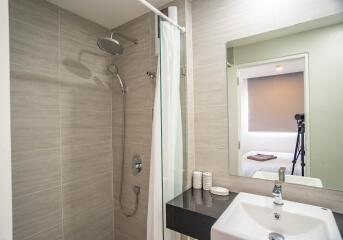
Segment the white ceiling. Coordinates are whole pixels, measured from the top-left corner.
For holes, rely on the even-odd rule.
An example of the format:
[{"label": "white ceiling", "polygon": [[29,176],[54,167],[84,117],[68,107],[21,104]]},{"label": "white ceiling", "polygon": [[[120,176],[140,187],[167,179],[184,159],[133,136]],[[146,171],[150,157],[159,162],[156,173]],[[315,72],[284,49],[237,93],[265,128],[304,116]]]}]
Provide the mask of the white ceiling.
[{"label": "white ceiling", "polygon": [[[240,78],[244,79],[260,77],[265,76],[270,76],[289,73],[298,72],[304,71],[305,67],[304,58],[298,58],[296,59],[288,60],[275,62],[264,64],[256,65],[243,68],[239,69]],[[281,71],[277,71],[276,68],[277,65],[281,65],[284,69]]]},{"label": "white ceiling", "polygon": [[[47,0],[50,2],[74,13],[110,29],[114,28],[123,24],[137,17],[142,15],[150,10],[148,9],[136,0]],[[172,1],[170,0],[149,0],[149,2],[157,8],[161,7],[167,3]]]}]

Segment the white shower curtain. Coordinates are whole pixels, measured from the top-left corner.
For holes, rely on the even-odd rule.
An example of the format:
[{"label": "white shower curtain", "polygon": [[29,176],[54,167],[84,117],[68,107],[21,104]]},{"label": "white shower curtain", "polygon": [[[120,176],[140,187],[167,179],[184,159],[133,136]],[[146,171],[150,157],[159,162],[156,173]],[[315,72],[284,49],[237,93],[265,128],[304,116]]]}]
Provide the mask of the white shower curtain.
[{"label": "white shower curtain", "polygon": [[152,137],[150,174],[147,233],[147,239],[152,240],[177,240],[180,235],[165,228],[165,204],[170,200],[182,192],[183,166],[182,120],[181,115],[180,92],[180,31],[168,22],[160,21],[160,36],[161,40],[160,45],[159,63],[156,84],[154,110]]}]

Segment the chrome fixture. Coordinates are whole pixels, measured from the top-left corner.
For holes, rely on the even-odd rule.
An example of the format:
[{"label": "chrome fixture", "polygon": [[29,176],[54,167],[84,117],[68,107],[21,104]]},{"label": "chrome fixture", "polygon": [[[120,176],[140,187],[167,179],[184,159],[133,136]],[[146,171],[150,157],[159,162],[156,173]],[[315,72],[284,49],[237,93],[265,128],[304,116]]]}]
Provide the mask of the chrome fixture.
[{"label": "chrome fixture", "polygon": [[149,72],[146,73],[149,78],[153,80],[156,78],[156,72],[147,71]]},{"label": "chrome fixture", "polygon": [[133,174],[136,175],[142,171],[143,165],[141,156],[138,154],[134,155],[134,156],[132,160],[132,166]]},{"label": "chrome fixture", "polygon": [[[121,164],[120,179],[119,206],[125,216],[129,217],[134,216],[138,209],[139,201],[140,187],[135,185],[132,190],[135,195],[135,204],[134,209],[130,212],[125,212],[122,202],[123,187],[124,179],[124,164],[126,156],[125,151],[126,127],[126,93],[127,91],[125,83],[121,78],[119,74],[118,68],[115,64],[111,64],[107,66],[107,70],[115,77],[118,79],[121,88],[122,96],[122,137],[122,149]],[[113,38],[114,34],[129,41],[137,45],[137,40],[132,39],[116,32],[112,32],[111,37],[109,38],[99,38],[97,42],[99,48],[104,51],[113,55],[119,55],[123,53],[123,49],[119,41]],[[142,162],[140,166],[139,164],[140,169],[137,174],[141,171],[142,167]]]},{"label": "chrome fixture", "polygon": [[272,202],[276,205],[283,205],[282,190],[282,183],[286,182],[285,181],[285,172],[286,168],[284,167],[280,167],[278,172],[279,176],[279,180],[274,182],[276,183],[275,184],[272,193],[274,197],[274,202]]},{"label": "chrome fixture", "polygon": [[284,236],[278,233],[272,232],[273,233],[269,233],[269,238],[267,239],[272,240],[284,240],[285,239]]},{"label": "chrome fixture", "polygon": [[115,32],[112,32],[110,37],[108,37],[98,38],[97,44],[100,49],[110,54],[115,55],[121,55],[123,52],[123,48],[121,44],[118,40],[114,38],[115,35],[128,41],[133,43],[134,44],[138,44],[138,41],[136,40],[119,33]]}]

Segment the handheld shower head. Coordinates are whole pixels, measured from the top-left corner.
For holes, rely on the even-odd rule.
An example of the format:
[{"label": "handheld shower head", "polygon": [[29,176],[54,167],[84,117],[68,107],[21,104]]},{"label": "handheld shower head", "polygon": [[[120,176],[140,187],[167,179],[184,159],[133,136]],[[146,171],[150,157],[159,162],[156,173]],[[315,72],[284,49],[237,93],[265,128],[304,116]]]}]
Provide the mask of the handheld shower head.
[{"label": "handheld shower head", "polygon": [[125,84],[121,78],[118,71],[118,67],[114,64],[111,64],[107,66],[107,70],[114,76],[118,79],[123,95],[124,94],[126,93],[126,88]]}]

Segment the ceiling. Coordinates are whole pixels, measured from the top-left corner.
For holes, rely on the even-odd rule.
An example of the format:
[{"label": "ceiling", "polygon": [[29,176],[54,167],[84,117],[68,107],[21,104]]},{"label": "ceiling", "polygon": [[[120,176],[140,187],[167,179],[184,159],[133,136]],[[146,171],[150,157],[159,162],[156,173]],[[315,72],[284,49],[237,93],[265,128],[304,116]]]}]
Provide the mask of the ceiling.
[{"label": "ceiling", "polygon": [[[242,68],[239,70],[240,78],[244,79],[260,77],[265,76],[270,76],[289,73],[300,72],[304,71],[305,67],[305,65],[304,58],[298,58],[296,59],[286,60],[282,61],[278,61],[270,63],[256,65]],[[277,71],[275,66],[280,66],[278,65],[282,66],[282,70]]]},{"label": "ceiling", "polygon": [[[114,28],[123,24],[137,17],[142,15],[150,10],[136,0],[47,0],[50,2],[74,13],[110,29]],[[167,3],[172,1],[170,0],[148,0],[149,3],[153,5],[157,8],[161,7]]]}]

